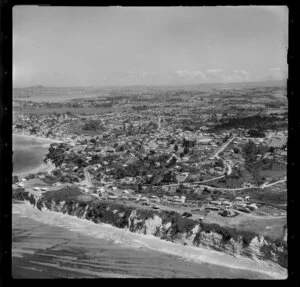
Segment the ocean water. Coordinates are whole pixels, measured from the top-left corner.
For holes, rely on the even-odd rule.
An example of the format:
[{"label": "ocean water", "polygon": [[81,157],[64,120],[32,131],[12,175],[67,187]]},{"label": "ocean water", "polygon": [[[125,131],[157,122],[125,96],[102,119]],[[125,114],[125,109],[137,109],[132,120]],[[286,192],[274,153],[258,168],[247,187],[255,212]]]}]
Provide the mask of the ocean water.
[{"label": "ocean water", "polygon": [[102,95],[101,93],[97,93],[77,94],[62,94],[48,93],[46,94],[34,94],[27,98],[17,98],[15,99],[23,101],[42,102],[57,102],[61,103],[62,102],[66,102],[75,99],[86,99],[98,97]]},{"label": "ocean water", "polygon": [[160,278],[233,278],[256,279],[280,279],[286,277],[285,272],[275,267],[271,267],[265,263],[243,258],[237,258],[215,251],[197,247],[185,246],[162,240],[153,236],[137,234],[105,224],[98,224],[72,216],[47,210],[39,211],[28,203],[13,203],[12,263],[13,278],[97,278],[101,277]]},{"label": "ocean water", "polygon": [[13,146],[12,144],[13,152],[13,174],[17,174],[16,175],[28,172],[40,166],[48,150],[50,143],[33,137],[17,135],[13,135]]}]

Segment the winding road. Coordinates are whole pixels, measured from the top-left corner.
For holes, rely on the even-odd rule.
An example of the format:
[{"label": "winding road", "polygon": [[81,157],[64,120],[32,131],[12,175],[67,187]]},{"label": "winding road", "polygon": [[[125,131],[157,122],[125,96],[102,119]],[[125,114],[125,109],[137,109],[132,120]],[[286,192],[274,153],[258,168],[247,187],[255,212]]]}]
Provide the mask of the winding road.
[{"label": "winding road", "polygon": [[220,149],[211,157],[219,159],[220,158],[218,154],[222,152],[226,147],[227,149],[227,147],[235,138],[235,136],[232,136],[230,140],[228,140],[222,147],[221,145]]}]

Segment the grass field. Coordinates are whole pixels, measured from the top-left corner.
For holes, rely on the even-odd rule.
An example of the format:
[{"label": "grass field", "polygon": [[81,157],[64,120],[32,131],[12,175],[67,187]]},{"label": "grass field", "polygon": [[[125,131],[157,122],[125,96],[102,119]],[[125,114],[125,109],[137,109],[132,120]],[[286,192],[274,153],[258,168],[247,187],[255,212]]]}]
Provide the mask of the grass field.
[{"label": "grass field", "polygon": [[214,223],[224,227],[234,228],[241,231],[248,231],[253,232],[259,234],[263,236],[267,236],[273,240],[280,239],[284,238],[284,226],[286,225],[287,221],[285,216],[281,217],[262,217],[264,216],[259,217],[251,214],[241,214],[235,217],[223,217],[215,212],[210,212],[203,220],[204,223],[208,223],[210,224]]}]

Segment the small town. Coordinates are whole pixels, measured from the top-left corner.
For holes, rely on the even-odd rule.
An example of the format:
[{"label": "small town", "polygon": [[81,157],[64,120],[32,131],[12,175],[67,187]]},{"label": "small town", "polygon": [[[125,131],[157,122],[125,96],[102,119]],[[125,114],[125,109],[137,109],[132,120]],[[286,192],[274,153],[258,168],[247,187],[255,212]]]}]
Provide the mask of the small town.
[{"label": "small town", "polygon": [[[285,213],[284,209],[285,203],[267,205],[260,193],[264,190],[277,193],[285,191],[287,146],[287,129],[267,129],[262,132],[256,129],[236,128],[213,131],[219,116],[226,123],[230,122],[230,115],[218,113],[212,115],[205,113],[199,118],[206,123],[191,130],[182,126],[192,118],[199,117],[193,107],[182,105],[180,116],[171,117],[178,112],[179,108],[165,107],[165,98],[157,103],[159,107],[145,109],[141,112],[135,105],[135,100],[121,100],[132,108],[119,111],[109,111],[103,114],[77,114],[69,112],[38,114],[20,114],[15,117],[13,127],[14,133],[52,139],[52,143],[45,161],[52,167],[48,173],[27,176],[18,186],[23,187],[29,185],[36,189],[30,178],[49,184],[51,189],[73,186],[100,200],[120,202],[145,209],[158,209],[179,211],[185,216],[202,220],[210,213],[216,212],[223,217],[269,214],[281,215]],[[279,114],[275,120],[283,122],[284,118]],[[28,102],[20,102],[25,109]],[[91,99],[81,101],[90,103]],[[259,169],[252,166],[260,164]]]}]

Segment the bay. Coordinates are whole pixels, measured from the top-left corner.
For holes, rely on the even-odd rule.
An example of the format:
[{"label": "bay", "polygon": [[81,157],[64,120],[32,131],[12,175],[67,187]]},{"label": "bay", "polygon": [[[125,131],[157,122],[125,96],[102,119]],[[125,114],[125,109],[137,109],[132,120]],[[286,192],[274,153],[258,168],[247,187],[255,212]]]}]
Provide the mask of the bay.
[{"label": "bay", "polygon": [[48,151],[50,143],[50,141],[46,139],[44,140],[29,136],[17,135],[13,135],[13,142],[12,146],[13,150],[13,174],[16,175],[27,173],[39,167],[43,162],[44,158]]}]

